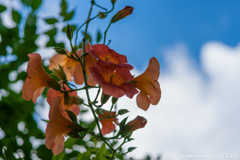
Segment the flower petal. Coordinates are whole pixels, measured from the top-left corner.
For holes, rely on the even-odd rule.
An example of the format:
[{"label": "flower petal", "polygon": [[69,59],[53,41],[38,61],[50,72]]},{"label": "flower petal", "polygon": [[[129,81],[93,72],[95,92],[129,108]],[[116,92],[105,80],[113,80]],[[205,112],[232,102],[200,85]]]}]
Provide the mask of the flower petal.
[{"label": "flower petal", "polygon": [[145,92],[141,92],[137,95],[137,99],[136,97],[138,107],[146,111],[149,107],[150,105],[150,100],[147,95],[148,94],[143,93]]}]

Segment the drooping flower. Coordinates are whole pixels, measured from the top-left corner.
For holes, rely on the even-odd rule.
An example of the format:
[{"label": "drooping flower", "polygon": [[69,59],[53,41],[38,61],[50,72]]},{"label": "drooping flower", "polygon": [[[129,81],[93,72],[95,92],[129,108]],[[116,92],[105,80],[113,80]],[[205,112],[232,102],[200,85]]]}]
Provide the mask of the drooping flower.
[{"label": "drooping flower", "polygon": [[114,23],[122,19],[131,14],[132,14],[132,12],[134,8],[130,6],[125,6],[122,10],[118,11],[113,17],[112,16],[111,23]]},{"label": "drooping flower", "polygon": [[[113,124],[119,125],[118,119],[116,117],[112,118],[106,118],[108,115],[109,113],[110,112],[102,109],[101,110],[97,112],[98,116],[101,120],[100,121],[102,125],[102,127],[101,131],[103,135],[110,133],[115,130],[115,125]],[[110,117],[112,117],[116,115],[116,112],[111,112],[109,116]],[[104,119],[105,118],[107,119]]]},{"label": "drooping flower", "polygon": [[141,128],[145,127],[146,123],[147,125],[147,120],[145,118],[141,116],[137,116],[135,119],[127,123],[126,128],[129,128],[129,132],[131,132]]},{"label": "drooping flower", "polygon": [[116,68],[109,63],[106,64],[105,62],[101,61],[97,61],[95,65],[97,67],[89,67],[90,75],[93,81],[100,85],[102,89],[105,94],[110,95],[116,98],[119,98],[125,95],[130,98],[132,98],[135,94],[139,93],[138,92],[132,83],[128,82],[130,81],[134,78],[133,77],[130,73],[128,69],[122,68]]},{"label": "drooping flower", "polygon": [[[79,106],[73,103],[72,104],[71,98],[79,97],[77,96],[77,91],[67,93],[68,95],[69,96],[64,96],[64,93],[62,93],[59,91],[54,90],[50,88],[48,91],[47,96],[47,101],[51,107],[52,105],[52,101],[57,97],[62,97],[62,99],[61,104],[66,108],[64,109],[69,110],[76,114],[77,116],[80,112],[80,110]],[[66,85],[64,85],[64,88],[67,90],[65,91],[70,91],[69,87]],[[71,101],[67,104],[65,102],[67,101]],[[65,100],[68,98],[69,98],[69,100]]]},{"label": "drooping flower", "polygon": [[62,152],[63,151],[64,143],[65,138],[64,137],[67,133],[71,131],[71,129],[67,126],[71,126],[75,124],[70,120],[70,119],[65,116],[63,116],[67,114],[64,107],[61,102],[62,100],[62,98],[61,97],[57,97],[52,101],[52,105],[50,109],[49,116],[49,121],[47,125],[45,139],[45,144],[48,149],[52,149],[53,154],[56,155]]},{"label": "drooping flower", "polygon": [[149,62],[149,64],[145,72],[138,76],[134,78],[131,82],[132,82],[134,86],[140,90],[140,92],[137,96],[137,103],[138,107],[146,111],[149,108],[150,104],[155,105],[160,101],[161,95],[161,91],[160,86],[158,80],[157,82],[160,72],[160,70],[159,72],[160,66],[158,60],[154,57],[152,57]]},{"label": "drooping flower", "polygon": [[35,103],[37,98],[40,96],[43,91],[45,87],[50,87],[56,90],[60,90],[60,86],[58,82],[49,75],[46,72],[43,68],[42,64],[42,60],[40,55],[36,53],[30,53],[32,54],[28,54],[28,55],[30,59],[28,63],[27,70],[27,75],[28,75],[24,83],[22,91],[22,95],[23,99],[27,100],[31,100]]}]

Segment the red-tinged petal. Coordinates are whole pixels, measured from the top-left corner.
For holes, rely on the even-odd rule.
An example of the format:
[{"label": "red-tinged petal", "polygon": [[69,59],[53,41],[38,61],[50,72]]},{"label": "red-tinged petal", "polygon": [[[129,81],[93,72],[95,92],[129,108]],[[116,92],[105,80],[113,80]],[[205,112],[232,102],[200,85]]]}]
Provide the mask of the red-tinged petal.
[{"label": "red-tinged petal", "polygon": [[147,95],[143,92],[140,92],[137,96],[136,100],[137,102],[138,107],[146,111],[149,107],[150,105],[150,100]]},{"label": "red-tinged petal", "polygon": [[91,78],[94,82],[100,85],[105,81],[101,74],[99,72],[97,68],[95,67],[89,67],[89,70]]},{"label": "red-tinged petal", "polygon": [[124,92],[125,92],[127,97],[132,98],[133,98],[134,95],[138,93],[138,91],[133,84],[127,82],[123,84],[122,83],[121,88],[123,88]]},{"label": "red-tinged petal", "polygon": [[159,103],[161,96],[161,91],[160,86],[158,81],[155,81],[151,84],[153,85],[153,89],[151,90],[149,90],[150,103],[154,105],[157,105]]},{"label": "red-tinged petal", "polygon": [[66,112],[63,105],[61,103],[62,99],[61,97],[57,97],[52,101],[52,105],[50,109],[49,116],[49,123],[48,123],[46,131],[45,144],[47,148],[52,149],[53,154],[56,155],[60,153],[63,149],[64,141],[64,135],[69,132],[71,131],[71,129],[67,127],[74,124],[70,119],[69,119],[65,116]]},{"label": "red-tinged petal", "polygon": [[38,88],[34,93],[32,99],[33,103],[36,103],[37,98],[41,95],[44,90],[45,87],[40,87],[42,88]]},{"label": "red-tinged petal", "polygon": [[101,122],[103,127],[102,127],[101,131],[103,135],[110,133],[113,131],[114,131],[115,127],[114,123],[113,125],[111,118],[109,121],[109,119],[105,119],[100,121]]},{"label": "red-tinged petal", "polygon": [[57,97],[59,97],[57,96],[63,97],[63,93],[62,93],[58,91],[53,90],[55,89],[49,88],[47,95],[47,101],[50,106],[52,106],[52,100]]},{"label": "red-tinged petal", "polygon": [[55,141],[55,143],[52,149],[52,151],[55,156],[62,152],[64,148],[64,140],[65,140],[63,135],[58,135]]},{"label": "red-tinged petal", "polygon": [[75,83],[80,85],[84,83],[84,76],[82,71],[82,67],[80,63],[76,65],[73,76],[74,77],[74,81]]},{"label": "red-tinged petal", "polygon": [[120,64],[127,63],[127,57],[123,55],[117,53],[113,50],[111,49],[107,46],[103,44],[96,44],[90,47],[92,48],[88,49],[87,48],[88,53],[94,57],[95,58],[102,59],[100,60],[108,61],[112,62],[116,64]]},{"label": "red-tinged petal", "polygon": [[51,58],[49,60],[49,70],[58,69],[58,65],[63,66],[65,65],[66,61],[67,58],[69,58],[65,55],[61,54],[56,54]]},{"label": "red-tinged petal", "polygon": [[31,82],[29,78],[27,77],[25,80],[24,85],[23,83],[22,94],[22,98],[28,101],[31,100],[32,97],[36,89],[37,88],[32,87],[30,84]]},{"label": "red-tinged petal", "polygon": [[80,109],[78,105],[73,105],[68,109],[71,111],[76,115],[78,115],[80,113]]},{"label": "red-tinged petal", "polygon": [[123,96],[124,94],[125,96],[125,93],[123,89],[118,86],[115,85],[110,83],[102,83],[101,85],[102,89],[105,94],[110,95],[116,98],[119,98]]}]

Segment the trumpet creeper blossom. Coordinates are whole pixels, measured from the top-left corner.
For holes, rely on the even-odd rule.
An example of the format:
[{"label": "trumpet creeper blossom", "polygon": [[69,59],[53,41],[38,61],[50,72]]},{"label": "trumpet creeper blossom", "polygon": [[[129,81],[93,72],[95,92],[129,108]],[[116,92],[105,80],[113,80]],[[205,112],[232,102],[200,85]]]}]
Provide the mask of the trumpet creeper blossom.
[{"label": "trumpet creeper blossom", "polygon": [[71,131],[71,130],[68,126],[74,125],[74,124],[70,119],[65,116],[63,116],[67,114],[64,107],[61,103],[62,99],[61,97],[57,97],[52,101],[52,105],[50,109],[49,116],[49,121],[47,125],[45,139],[45,144],[48,149],[52,149],[53,154],[56,155],[62,152],[63,150],[65,138],[64,137],[67,133]]},{"label": "trumpet creeper blossom", "polygon": [[[47,96],[47,101],[51,107],[52,105],[53,98],[54,100],[57,97],[62,97],[62,99],[61,104],[66,108],[64,109],[69,110],[76,114],[77,116],[80,112],[80,109],[78,105],[70,103],[68,104],[64,104],[64,93],[59,92],[61,91],[57,91],[55,90],[50,88],[48,91]],[[72,98],[70,97],[76,96],[74,97],[79,97],[77,96],[77,92],[75,91],[73,92],[69,92],[70,99]],[[64,86],[66,90],[66,91],[70,91],[69,87],[66,85],[64,85]]]},{"label": "trumpet creeper blossom", "polygon": [[87,52],[95,58],[102,63],[106,63],[104,64],[110,66],[117,68],[123,68],[128,69],[130,70],[134,68],[129,64],[127,64],[127,57],[124,55],[119,54],[104,44],[96,44],[92,46],[91,45],[90,49],[86,49]]},{"label": "trumpet creeper blossom", "polygon": [[43,91],[45,87],[50,87],[56,90],[60,90],[60,86],[56,80],[54,79],[48,74],[46,72],[43,68],[42,64],[42,60],[40,55],[36,53],[32,53],[27,55],[30,57],[27,68],[27,77],[24,83],[22,91],[22,95],[23,99],[27,100],[31,100],[35,103],[37,98],[40,96]]},{"label": "trumpet creeper blossom", "polygon": [[[116,117],[112,118],[106,118],[108,116],[109,112],[110,111],[102,110],[97,113],[99,118],[102,119],[100,118],[105,118],[107,119],[104,119],[100,120],[101,124],[102,124],[102,128],[101,131],[103,135],[110,133],[115,130],[115,127],[114,122],[117,125],[119,125],[118,119]],[[111,112],[109,116],[110,117],[115,116],[116,114],[116,112]]]},{"label": "trumpet creeper blossom", "polygon": [[134,78],[131,82],[132,82],[134,86],[140,90],[140,92],[137,96],[137,103],[138,107],[146,111],[149,108],[150,104],[155,105],[160,101],[161,95],[161,91],[160,86],[158,80],[157,82],[160,72],[160,70],[159,72],[160,66],[158,60],[154,57],[152,57],[149,62],[149,64],[145,72],[138,76]]},{"label": "trumpet creeper blossom", "polygon": [[110,95],[116,98],[119,98],[125,95],[130,98],[132,98],[135,94],[139,93],[138,92],[132,83],[128,82],[130,81],[134,78],[133,77],[130,73],[128,69],[122,68],[116,68],[110,64],[107,64],[101,61],[97,61],[95,65],[97,67],[89,67],[90,75],[93,81],[100,85],[102,89],[105,94]]}]

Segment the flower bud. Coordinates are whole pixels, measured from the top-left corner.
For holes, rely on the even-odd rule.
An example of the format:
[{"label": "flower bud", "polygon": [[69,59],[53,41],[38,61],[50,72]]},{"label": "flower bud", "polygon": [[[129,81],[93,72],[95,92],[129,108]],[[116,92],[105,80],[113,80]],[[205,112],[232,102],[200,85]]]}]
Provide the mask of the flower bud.
[{"label": "flower bud", "polygon": [[135,119],[127,123],[126,127],[129,128],[129,131],[134,131],[138,129],[142,128],[146,125],[147,121],[144,117],[140,116],[137,116]]},{"label": "flower bud", "polygon": [[130,6],[124,6],[126,7],[116,13],[112,18],[111,21],[111,23],[114,23],[122,19],[131,14],[132,14],[132,12],[134,8]]}]

